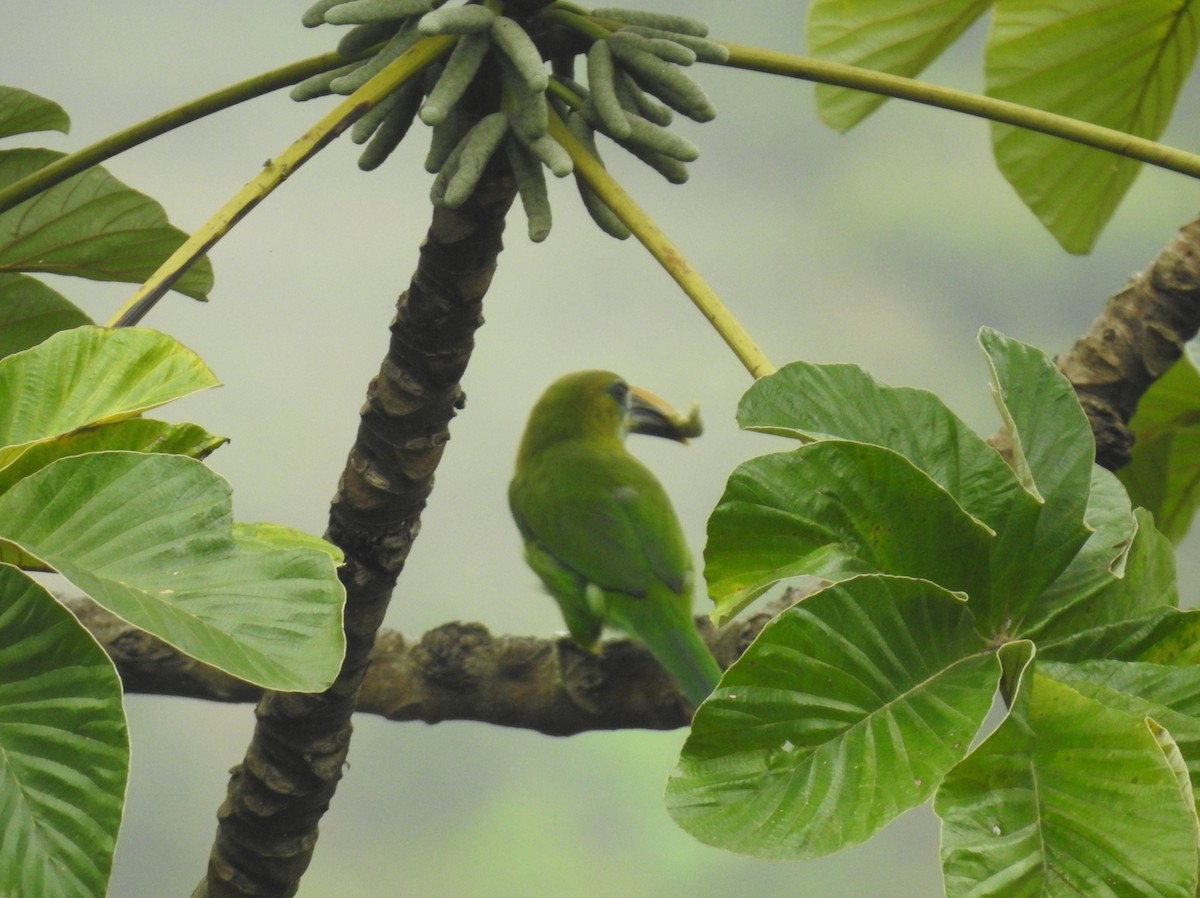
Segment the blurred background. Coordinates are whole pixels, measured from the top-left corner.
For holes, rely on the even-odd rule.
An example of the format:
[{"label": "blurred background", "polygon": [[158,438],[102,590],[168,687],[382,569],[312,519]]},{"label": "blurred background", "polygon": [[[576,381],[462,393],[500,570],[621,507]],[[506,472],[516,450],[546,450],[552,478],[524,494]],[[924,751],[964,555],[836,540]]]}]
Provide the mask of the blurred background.
[{"label": "blurred background", "polygon": [[[714,123],[680,126],[703,150],[688,186],[670,187],[649,170],[606,153],[610,168],[707,278],[777,366],[793,359],[859,363],[883,381],[932,389],[984,435],[998,426],[975,334],[985,324],[1056,354],[1067,349],[1111,295],[1198,211],[1197,189],[1182,176],[1146,169],[1090,257],[1066,256],[994,170],[984,122],[893,100],[847,136],[831,133],[816,117],[810,84],[708,67],[699,74],[720,112]],[[669,820],[660,795],[685,734],[622,732],[557,739],[474,724],[395,724],[359,717],[348,771],[327,818],[301,896],[721,896],[742,892],[827,898],[879,891],[901,898],[940,894],[936,820],[926,807],[907,814],[863,846],[811,863],[762,862],[698,845]],[[573,182],[551,184],[555,229],[543,245],[529,244],[517,205],[465,383],[468,396],[386,623],[413,636],[447,620],[480,621],[497,633],[558,634],[562,619],[524,564],[504,495],[524,417],[541,389],[560,373],[584,367],[609,367],[676,404],[700,403],[708,432],[689,447],[639,439],[630,447],[657,472],[673,497],[695,554],[702,552],[706,518],[738,462],[786,444],[735,429],[734,407],[751,380],[705,321],[636,243],[608,239],[581,212]],[[212,252],[217,284],[207,305],[171,294],[143,323],[173,335],[203,356],[226,386],[164,410],[233,438],[209,463],[233,484],[238,519],[275,521],[321,533],[366,387],[383,354],[396,295],[406,287],[429,216],[425,130],[418,125],[395,156],[373,174],[356,170],[357,149],[344,137],[303,168]],[[71,135],[34,135],[28,142],[68,150],[238,79],[332,48],[339,30],[299,26],[305,0],[93,3],[86,0],[7,0],[0,21],[0,80],[60,102],[73,118]],[[111,890],[112,896],[187,895],[203,871],[230,765],[239,762],[253,723],[251,709],[131,695],[133,775]],[[297,105],[280,92],[175,132],[110,162],[113,174],[164,203],[174,224],[191,231],[331,106],[329,100]],[[654,2],[705,19],[717,38],[802,53],[805,4],[792,0]],[[985,21],[924,75],[932,81],[978,91]],[[129,287],[60,281],[54,285],[103,322],[129,292]],[[1164,141],[1188,149],[1200,147],[1193,82]],[[1180,553],[1183,594],[1192,597],[1200,583],[1193,542]]]}]

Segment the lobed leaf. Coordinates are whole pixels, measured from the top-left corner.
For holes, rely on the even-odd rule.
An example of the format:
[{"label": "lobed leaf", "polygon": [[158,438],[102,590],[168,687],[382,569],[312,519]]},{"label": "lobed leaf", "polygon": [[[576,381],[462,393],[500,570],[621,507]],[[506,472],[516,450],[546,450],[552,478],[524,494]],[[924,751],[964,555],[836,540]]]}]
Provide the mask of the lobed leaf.
[{"label": "lobed leaf", "polygon": [[[916,76],[964,32],[992,4],[992,0],[938,0],[916,3],[911,0],[876,0],[870,3],[846,3],[841,0],[814,0],[808,7],[805,29],[808,50],[814,57],[907,77]],[[817,112],[827,125],[839,131],[847,131],[881,105],[887,97],[829,85],[816,85]]]},{"label": "lobed leaf", "polygon": [[0,274],[0,359],[17,352],[31,348],[59,331],[93,323],[90,317],[60,294],[40,281],[22,274]]},{"label": "lobed leaf", "polygon": [[779,580],[802,575],[838,579],[865,573],[884,573],[926,578],[947,589],[982,598],[987,596],[989,529],[964,511],[945,490],[898,453],[870,444],[830,440],[744,462],[733,473],[709,521],[705,558],[705,578],[716,605],[714,618],[725,619]]},{"label": "lobed leaf", "polygon": [[36,444],[58,440],[86,428],[131,418],[151,408],[217,384],[215,376],[195,354],[165,334],[138,328],[111,329],[87,326],[60,332],[28,350],[0,360],[0,395],[16,397],[16,401],[0,404],[0,471]]},{"label": "lobed leaf", "polygon": [[0,536],[57,571],[107,609],[192,656],[250,682],[276,690],[318,691],[328,686],[338,672],[344,649],[341,618],[344,593],[335,575],[333,553],[308,546],[280,548],[279,537],[232,530],[230,486],[201,463],[178,455],[102,452],[62,458],[15,484],[0,500]]},{"label": "lobed leaf", "polygon": [[0,832],[0,894],[38,896],[95,896],[106,892],[127,783],[129,751],[120,682],[111,661],[86,630],[43,588],[15,568],[0,563],[0,819],[5,820]]},{"label": "lobed leaf", "polygon": [[947,776],[933,804],[943,823],[942,852],[948,898],[1027,895],[1052,898],[1081,895],[1194,896],[1197,883],[1197,823],[1192,794],[1177,745],[1157,722],[1098,701],[1055,679],[1027,671],[1007,717],[987,739]]},{"label": "lobed leaf", "polygon": [[[1049,4],[1033,0],[1006,0],[997,4],[985,51],[986,93],[997,98],[1072,117],[1150,139],[1158,139],[1170,119],[1180,88],[1194,64],[1200,30],[1200,7],[1171,0],[1079,0],[1070,4]],[[992,123],[993,146],[998,165],[1021,198],[1067,251],[1087,253],[1142,167],[1136,161],[1013,126]]]},{"label": "lobed leaf", "polygon": [[59,104],[19,88],[7,86],[0,86],[0,137],[4,137],[38,131],[53,130],[67,133],[70,125],[69,117]]},{"label": "lobed leaf", "polygon": [[[0,214],[0,273],[25,272],[53,273],[105,281],[142,283],[186,240],[187,234],[170,225],[165,212],[156,201],[124,184],[97,166],[72,177]],[[61,158],[64,154],[44,149],[22,148],[0,152],[0,186],[8,185]],[[208,259],[200,259],[173,284],[173,289],[201,300],[212,287],[212,269]]]},{"label": "lobed leaf", "polygon": [[864,576],[833,585],[804,599],[772,621],[723,678],[716,692],[698,709],[677,770],[667,785],[667,805],[677,823],[702,842],[761,857],[802,858],[824,855],[864,840],[895,816],[929,797],[947,771],[962,758],[992,703],[1000,672],[987,643],[977,634],[967,603],[928,581],[883,576]]}]

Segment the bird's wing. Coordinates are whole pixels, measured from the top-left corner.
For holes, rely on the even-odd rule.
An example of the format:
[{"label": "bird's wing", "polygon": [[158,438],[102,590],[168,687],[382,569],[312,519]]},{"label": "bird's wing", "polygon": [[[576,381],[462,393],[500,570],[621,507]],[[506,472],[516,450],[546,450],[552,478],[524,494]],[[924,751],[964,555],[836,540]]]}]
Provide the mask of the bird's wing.
[{"label": "bird's wing", "polygon": [[526,539],[537,543],[538,547],[600,588],[640,596],[647,594],[657,582],[665,583],[674,594],[687,589],[692,563],[680,527],[667,495],[651,472],[627,452],[616,453],[571,440],[546,451],[513,481],[509,496],[518,525]]}]

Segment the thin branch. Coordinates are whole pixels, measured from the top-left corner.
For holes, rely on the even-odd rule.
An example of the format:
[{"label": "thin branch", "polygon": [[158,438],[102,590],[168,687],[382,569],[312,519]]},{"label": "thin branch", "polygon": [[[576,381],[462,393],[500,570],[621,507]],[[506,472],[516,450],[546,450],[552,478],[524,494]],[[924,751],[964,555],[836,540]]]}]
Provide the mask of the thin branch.
[{"label": "thin branch", "polygon": [[840,86],[893,97],[964,113],[1042,133],[1103,150],[1200,179],[1200,156],[1124,132],[1015,103],[864,68],[733,43],[721,42],[731,51],[726,66]]},{"label": "thin branch", "polygon": [[[679,728],[688,724],[692,710],[675,684],[644,647],[627,639],[605,640],[596,654],[586,652],[565,637],[494,636],[480,624],[454,622],[441,625],[415,640],[393,630],[381,630],[373,647],[355,710],[400,722],[474,721],[562,736],[597,730]],[[229,703],[247,703],[259,700],[263,690],[182,654],[83,597],[61,600],[99,641],[116,665],[127,693],[166,695]],[[702,633],[723,669],[737,659],[768,621],[804,595],[794,589],[776,600],[715,630],[704,615],[696,619]]]},{"label": "thin branch", "polygon": [[1128,424],[1143,393],[1182,355],[1184,344],[1200,331],[1200,219],[1181,228],[1144,271],[1134,275],[1122,290],[1110,297],[1104,309],[1070,351],[1055,361],[1073,385],[1090,420],[1096,440],[1097,464],[1114,471],[1128,463],[1133,440]]}]

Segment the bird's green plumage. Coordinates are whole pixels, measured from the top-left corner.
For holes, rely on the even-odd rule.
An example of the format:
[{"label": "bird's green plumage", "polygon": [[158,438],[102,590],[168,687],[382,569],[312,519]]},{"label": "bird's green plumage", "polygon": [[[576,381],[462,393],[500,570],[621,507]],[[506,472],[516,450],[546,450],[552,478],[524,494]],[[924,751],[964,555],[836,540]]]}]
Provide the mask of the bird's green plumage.
[{"label": "bird's green plumage", "polygon": [[[532,411],[518,454],[516,470],[509,492],[511,510],[526,544],[526,559],[560,606],[572,637],[586,647],[594,646],[605,623],[620,628],[642,641],[679,682],[691,701],[698,704],[714,687],[721,672],[697,633],[691,616],[692,562],[677,518],[665,492],[651,472],[624,449],[624,436],[630,421],[630,388],[612,372],[590,371],[567,375],[550,386]],[[670,436],[669,419],[659,415],[647,431]],[[655,417],[654,409],[639,402],[638,411],[645,421]]]}]

